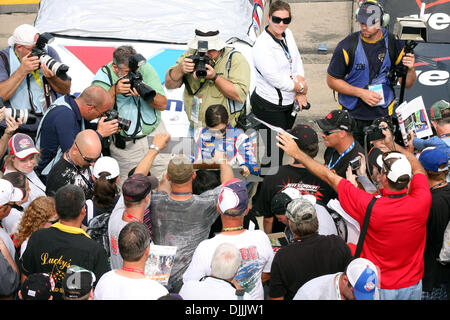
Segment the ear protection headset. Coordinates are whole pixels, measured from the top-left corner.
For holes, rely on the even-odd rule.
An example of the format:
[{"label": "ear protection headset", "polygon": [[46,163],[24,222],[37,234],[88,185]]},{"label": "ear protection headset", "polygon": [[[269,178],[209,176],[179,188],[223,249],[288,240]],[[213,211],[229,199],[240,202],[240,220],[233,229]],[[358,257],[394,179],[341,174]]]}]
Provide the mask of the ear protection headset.
[{"label": "ear protection headset", "polygon": [[383,7],[378,1],[372,0],[364,0],[366,1],[362,2],[356,10],[355,13],[355,20],[357,19],[360,7],[366,4],[370,5],[374,5],[378,7],[380,11],[380,23],[381,27],[385,28],[389,23],[390,19],[390,16],[387,12],[386,14]]}]

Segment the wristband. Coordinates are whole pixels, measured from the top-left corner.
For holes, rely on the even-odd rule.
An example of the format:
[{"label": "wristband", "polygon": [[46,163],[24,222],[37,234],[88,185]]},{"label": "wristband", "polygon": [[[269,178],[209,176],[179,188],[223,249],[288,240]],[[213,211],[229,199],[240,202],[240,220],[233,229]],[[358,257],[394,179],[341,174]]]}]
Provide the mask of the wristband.
[{"label": "wristband", "polygon": [[216,73],[214,77],[211,79],[213,83],[215,83],[219,75]]},{"label": "wristband", "polygon": [[303,83],[299,82],[297,83],[299,84],[301,88],[295,92],[299,93],[303,93],[304,91],[304,87]]},{"label": "wristband", "polygon": [[149,147],[149,149],[154,149],[158,152],[162,151],[160,149],[160,148],[153,144],[152,143]]}]

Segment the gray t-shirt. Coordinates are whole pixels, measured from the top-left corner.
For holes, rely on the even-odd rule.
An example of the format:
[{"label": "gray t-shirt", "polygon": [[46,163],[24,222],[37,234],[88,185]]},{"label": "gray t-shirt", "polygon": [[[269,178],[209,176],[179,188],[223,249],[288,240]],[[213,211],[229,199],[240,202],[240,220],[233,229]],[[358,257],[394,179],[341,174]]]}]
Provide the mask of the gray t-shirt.
[{"label": "gray t-shirt", "polygon": [[221,189],[221,185],[213,189],[205,192],[200,195],[193,195],[190,199],[183,201],[178,201],[171,199],[169,194],[165,192],[159,192],[152,194],[152,198],[150,208],[150,212],[153,234],[153,240],[156,245],[175,246],[177,247],[176,255],[169,279],[168,288],[169,292],[178,292],[183,284],[182,280],[182,276],[191,261],[193,253],[200,242],[208,238],[210,230],[212,225],[219,215],[216,208],[217,200]]},{"label": "gray t-shirt", "polygon": [[111,269],[120,269],[123,264],[123,260],[119,252],[118,244],[118,240],[120,232],[126,225],[128,223],[122,219],[123,213],[125,211],[125,207],[123,199],[123,195],[121,195],[117,203],[110,216],[108,224],[108,231],[110,250],[110,257]]}]

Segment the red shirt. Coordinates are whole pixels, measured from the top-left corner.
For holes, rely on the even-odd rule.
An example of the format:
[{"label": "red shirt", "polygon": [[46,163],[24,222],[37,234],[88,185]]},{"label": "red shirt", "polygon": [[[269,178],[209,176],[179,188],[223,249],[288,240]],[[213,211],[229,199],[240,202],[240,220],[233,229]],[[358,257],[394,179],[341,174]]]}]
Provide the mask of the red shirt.
[{"label": "red shirt", "polygon": [[[362,250],[361,256],[370,260],[380,268],[380,281],[382,289],[396,289],[405,288],[417,284],[422,278],[424,270],[424,250],[426,239],[426,224],[431,204],[431,197],[427,177],[423,174],[414,174],[410,184],[410,192],[401,198],[390,198],[389,195],[396,195],[406,193],[407,189],[397,192],[381,189],[382,196],[376,201],[372,211],[367,232]],[[338,186],[338,196],[342,208],[362,226],[366,209],[373,195],[355,187],[347,179],[342,179]]]}]

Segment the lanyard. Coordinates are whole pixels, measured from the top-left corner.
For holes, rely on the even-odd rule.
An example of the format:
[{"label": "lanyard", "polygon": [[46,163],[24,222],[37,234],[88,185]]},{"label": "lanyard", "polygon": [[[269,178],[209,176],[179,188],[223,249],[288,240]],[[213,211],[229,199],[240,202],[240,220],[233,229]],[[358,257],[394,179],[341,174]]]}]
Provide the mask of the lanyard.
[{"label": "lanyard", "polygon": [[132,268],[122,267],[121,269],[125,271],[137,273],[144,275],[146,274],[143,271]]},{"label": "lanyard", "polygon": [[442,138],[449,137],[450,135],[450,133],[446,133],[440,136],[440,138]]},{"label": "lanyard", "polygon": [[289,52],[289,48],[288,48],[286,39],[284,33],[283,34],[283,40],[278,39],[269,31],[267,27],[266,28],[266,32],[272,37],[274,41],[280,45],[283,51],[283,52],[287,59],[289,63],[290,71],[290,78],[293,79],[293,69],[292,65],[293,61],[291,54]]},{"label": "lanyard", "polygon": [[[66,156],[68,160],[68,161],[74,168],[84,181],[89,189],[92,191],[94,189],[92,184],[83,174],[78,167],[73,161],[70,157],[69,153],[67,152],[66,151]],[[87,169],[89,177],[91,177],[92,174],[91,173],[90,167],[87,168]]]},{"label": "lanyard", "polygon": [[341,154],[333,165],[332,166],[333,156],[332,154],[328,165],[328,169],[333,169],[344,156],[350,152],[353,148],[355,144],[355,141],[353,141],[351,145]]},{"label": "lanyard", "polygon": [[337,298],[337,300],[342,300],[340,292],[339,284],[340,278],[342,274],[340,274],[335,277],[335,286]]},{"label": "lanyard", "polygon": [[126,215],[127,218],[133,221],[142,223],[143,221],[138,219],[138,218],[135,217],[131,215],[127,212]]}]

